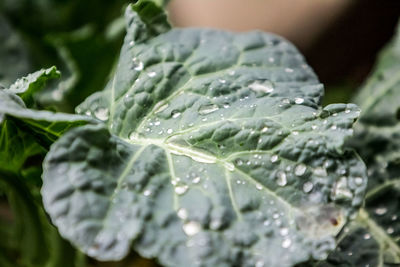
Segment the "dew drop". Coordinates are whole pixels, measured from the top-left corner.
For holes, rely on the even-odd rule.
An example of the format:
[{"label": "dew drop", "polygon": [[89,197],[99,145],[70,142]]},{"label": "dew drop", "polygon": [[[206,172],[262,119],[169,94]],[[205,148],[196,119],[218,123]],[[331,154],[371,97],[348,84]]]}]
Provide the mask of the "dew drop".
[{"label": "dew drop", "polygon": [[181,219],[186,220],[188,217],[188,213],[186,209],[182,208],[180,208],[177,212],[178,217]]},{"label": "dew drop", "polygon": [[257,92],[270,93],[274,91],[274,89],[272,83],[268,81],[264,81],[262,84],[257,82],[255,82],[249,85],[249,88],[254,91]]},{"label": "dew drop", "polygon": [[345,112],[346,113],[350,113],[352,111],[350,109],[346,109]]},{"label": "dew drop", "polygon": [[282,103],[286,104],[290,104],[290,100],[286,98],[282,100]]},{"label": "dew drop", "polygon": [[171,134],[173,131],[170,127],[167,131],[168,134]]},{"label": "dew drop", "polygon": [[387,228],[386,232],[389,234],[393,234],[394,232],[394,228],[390,227],[388,228]]},{"label": "dew drop", "polygon": [[201,178],[198,176],[194,178],[193,177],[192,182],[194,184],[198,184],[200,182]]},{"label": "dew drop", "polygon": [[129,140],[134,141],[139,139],[139,138],[136,132],[131,132],[133,133],[129,134]]},{"label": "dew drop", "polygon": [[278,161],[278,155],[272,155],[270,159],[271,162],[274,163]]},{"label": "dew drop", "polygon": [[291,244],[291,240],[287,238],[283,240],[282,245],[283,248],[289,248]]},{"label": "dew drop", "polygon": [[281,236],[285,236],[288,235],[289,231],[289,229],[285,227],[283,228],[281,228],[280,231],[279,230]]},{"label": "dew drop", "polygon": [[304,99],[302,98],[295,98],[295,103],[298,104],[302,104],[304,101]]},{"label": "dew drop", "polygon": [[289,68],[285,68],[285,72],[289,73],[293,73],[295,71],[293,69]]},{"label": "dew drop", "polygon": [[332,130],[336,130],[337,129],[337,125],[333,125],[329,128]]},{"label": "dew drop", "polygon": [[148,75],[148,77],[155,77],[156,76],[156,72],[150,72],[146,75]]},{"label": "dew drop", "polygon": [[306,171],[307,167],[303,164],[302,163],[298,165],[297,165],[295,169],[295,174],[296,176],[300,176],[304,175],[304,174]]},{"label": "dew drop", "polygon": [[205,105],[201,107],[200,106],[199,113],[199,114],[204,115],[209,114],[218,110],[219,109],[217,105],[213,104],[209,105]]},{"label": "dew drop", "polygon": [[183,230],[187,236],[192,236],[196,234],[201,230],[201,226],[198,222],[192,221],[188,222],[183,225]]},{"label": "dew drop", "polygon": [[371,237],[372,236],[368,233],[364,234],[363,238],[366,240],[370,239]]},{"label": "dew drop", "polygon": [[236,164],[239,166],[243,165],[243,161],[239,159],[239,160],[236,161]]},{"label": "dew drop", "polygon": [[282,171],[279,171],[277,174],[277,184],[280,186],[285,186],[287,183],[286,173]]},{"label": "dew drop", "polygon": [[376,214],[380,216],[384,215],[385,213],[386,215],[387,209],[388,208],[382,207],[375,209],[375,214]]},{"label": "dew drop", "polygon": [[261,130],[262,133],[264,133],[268,131],[268,127],[263,127]]},{"label": "dew drop", "polygon": [[145,190],[143,193],[144,196],[149,196],[153,193],[149,190]]},{"label": "dew drop", "polygon": [[264,267],[264,261],[260,260],[259,260],[255,263],[255,267]]},{"label": "dew drop", "polygon": [[314,130],[315,130],[319,127],[317,125],[313,125],[310,127]]},{"label": "dew drop", "polygon": [[186,185],[179,185],[181,186],[176,186],[175,189],[175,193],[179,195],[182,195],[186,193],[188,189],[188,186]]},{"label": "dew drop", "polygon": [[306,193],[312,192],[311,191],[313,188],[313,183],[308,181],[309,182],[304,183],[303,186],[303,191]]},{"label": "dew drop", "polygon": [[363,183],[363,178],[359,177],[355,177],[354,180],[355,184],[358,186],[362,185]]},{"label": "dew drop", "polygon": [[137,63],[136,60],[137,62],[137,58],[135,58],[132,60],[136,63],[136,67],[135,65],[134,70],[139,71],[143,70],[144,66],[143,62],[141,62],[141,61]]},{"label": "dew drop", "polygon": [[100,120],[105,121],[109,118],[109,114],[108,109],[104,108],[99,108],[95,110],[94,115]]},{"label": "dew drop", "polygon": [[155,126],[159,126],[160,125],[160,121],[155,121],[154,124]]},{"label": "dew drop", "polygon": [[256,186],[256,187],[258,190],[262,190],[263,189],[262,185],[257,183]]}]

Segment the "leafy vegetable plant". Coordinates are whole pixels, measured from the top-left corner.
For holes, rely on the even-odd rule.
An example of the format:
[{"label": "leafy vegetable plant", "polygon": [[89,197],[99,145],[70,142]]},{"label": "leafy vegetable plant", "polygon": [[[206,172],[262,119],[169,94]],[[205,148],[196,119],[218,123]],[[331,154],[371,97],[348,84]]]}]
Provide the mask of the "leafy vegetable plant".
[{"label": "leafy vegetable plant", "polygon": [[30,166],[27,161],[33,157],[43,160],[41,195],[45,210],[61,235],[84,253],[99,260],[121,260],[133,249],[145,258],[155,258],[164,266],[384,266],[400,263],[399,217],[398,145],[400,44],[396,38],[382,55],[374,73],[355,99],[362,111],[354,104],[332,104],[321,108],[324,89],[314,73],[294,46],[278,36],[260,32],[236,34],[219,30],[170,28],[161,3],[143,0],[127,7],[125,15],[127,32],[116,71],[105,89],[91,95],[76,108],[76,114],[56,113],[41,108],[37,96],[47,80],[59,77],[59,72],[54,68],[35,72],[0,91],[0,163],[0,177],[6,181],[32,182],[42,170],[39,165]]}]

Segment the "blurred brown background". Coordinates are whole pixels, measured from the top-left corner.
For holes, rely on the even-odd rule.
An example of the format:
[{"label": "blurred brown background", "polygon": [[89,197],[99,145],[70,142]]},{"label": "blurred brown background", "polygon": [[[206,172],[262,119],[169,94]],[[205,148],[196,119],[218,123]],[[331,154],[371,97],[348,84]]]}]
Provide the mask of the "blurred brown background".
[{"label": "blurred brown background", "polygon": [[172,22],[177,26],[185,27],[189,26],[221,28],[236,31],[244,31],[258,29],[275,33],[284,36],[295,44],[306,57],[309,63],[317,73],[321,81],[326,85],[329,102],[336,101],[346,101],[369,73],[377,53],[391,37],[393,33],[400,14],[400,0],[245,0],[172,0],[169,8]]}]

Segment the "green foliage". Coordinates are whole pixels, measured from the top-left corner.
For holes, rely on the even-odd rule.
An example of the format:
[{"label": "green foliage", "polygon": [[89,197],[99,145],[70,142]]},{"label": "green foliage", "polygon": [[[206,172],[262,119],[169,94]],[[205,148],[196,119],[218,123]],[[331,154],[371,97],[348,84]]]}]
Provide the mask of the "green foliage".
[{"label": "green foliage", "polygon": [[[93,25],[91,17],[102,14],[101,4],[93,5],[92,1],[18,1],[0,1],[3,14],[0,18],[0,39],[6,44],[0,47],[0,61],[12,66],[0,71],[0,176],[1,203],[6,196],[12,215],[0,218],[0,266],[19,266],[86,266],[85,257],[69,245],[98,260],[121,260],[133,250],[147,258],[155,258],[164,266],[389,266],[400,264],[399,214],[400,186],[399,180],[400,40],[399,34],[381,55],[373,73],[354,100],[362,111],[355,104],[331,104],[322,108],[323,87],[296,47],[280,37],[258,31],[238,34],[217,30],[172,28],[163,9],[167,1],[140,0],[128,6],[125,13],[126,33],[116,70],[104,90],[100,91],[114,65],[115,51],[121,40],[122,19],[117,17],[123,1],[105,2],[110,11]],[[68,75],[58,84],[49,80],[61,77],[56,68],[42,69],[11,83],[39,62],[50,62],[53,55]],[[19,23],[15,20],[26,9],[34,11]],[[81,11],[90,9],[87,17],[79,17]],[[53,111],[71,111],[76,107],[76,114]],[[48,48],[37,45],[44,40]]]},{"label": "green foliage", "polygon": [[293,45],[278,37],[258,32],[235,34],[213,30],[185,29],[167,31],[166,21],[155,20],[149,25],[147,16],[162,11],[153,4],[143,1],[126,9],[127,33],[116,72],[107,89],[88,98],[76,111],[103,120],[103,125],[80,127],[69,132],[54,143],[45,159],[42,192],[46,209],[62,235],[89,255],[102,260],[119,260],[127,254],[132,245],[144,257],[157,257],[162,264],[169,266],[188,266],[195,262],[205,266],[244,266],[258,264],[288,266],[311,259],[324,259],[335,246],[334,238],[352,212],[361,205],[366,184],[365,167],[352,151],[343,148],[344,140],[352,134],[351,127],[359,112],[356,106],[343,104],[330,105],[323,109],[319,106],[324,89]]},{"label": "green foliage", "polygon": [[355,128],[355,136],[351,141],[352,145],[356,148],[368,167],[368,188],[364,205],[355,220],[346,227],[340,238],[344,241],[338,244],[340,249],[329,257],[330,266],[335,266],[339,263],[348,266],[395,266],[400,264],[400,163],[399,159],[400,143],[399,135],[400,131],[400,32],[400,25],[397,34],[390,44],[383,50],[370,77],[363,86],[354,100],[362,108],[362,114]]}]

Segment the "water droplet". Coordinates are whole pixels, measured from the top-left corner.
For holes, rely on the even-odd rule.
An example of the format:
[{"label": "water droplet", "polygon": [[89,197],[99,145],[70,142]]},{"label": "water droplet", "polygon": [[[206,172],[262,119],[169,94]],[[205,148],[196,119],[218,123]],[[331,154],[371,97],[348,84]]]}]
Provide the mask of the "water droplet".
[{"label": "water droplet", "polygon": [[337,128],[337,126],[335,125],[333,125],[329,128],[332,130],[336,130]]},{"label": "water droplet", "polygon": [[380,216],[384,215],[385,213],[386,215],[387,209],[388,208],[382,207],[375,209],[375,214],[376,214]]},{"label": "water droplet", "polygon": [[349,199],[353,197],[353,195],[351,191],[350,191],[348,187],[347,178],[345,177],[341,177],[338,182],[337,181],[333,187],[331,194],[331,198],[335,200],[340,199]]},{"label": "water droplet", "polygon": [[129,134],[129,140],[134,141],[139,139],[138,134],[135,132],[131,132],[133,133]]},{"label": "water droplet", "polygon": [[300,133],[297,131],[293,131],[292,134],[294,135],[298,135]]},{"label": "water droplet", "polygon": [[262,190],[263,189],[262,185],[257,183],[256,186],[256,187],[258,190]]},{"label": "water droplet", "polygon": [[272,83],[268,81],[265,81],[262,83],[255,82],[249,85],[249,88],[254,91],[256,92],[260,92],[269,93],[273,92],[274,88]]},{"label": "water droplet", "polygon": [[94,115],[100,120],[105,121],[109,118],[109,114],[108,109],[104,108],[99,108],[95,110]]},{"label": "water droplet", "polygon": [[219,82],[223,84],[227,83],[225,82],[227,81],[223,79],[219,79]]},{"label": "water droplet", "polygon": [[398,216],[397,218],[397,215],[393,215],[391,218],[393,222],[394,221],[397,220]]},{"label": "water droplet", "polygon": [[390,227],[386,229],[388,230],[386,232],[389,234],[393,234],[394,232],[394,228]]},{"label": "water droplet", "polygon": [[279,171],[277,174],[277,184],[280,186],[285,186],[287,183],[286,173],[282,171]]},{"label": "water droplet", "polygon": [[272,155],[270,159],[271,162],[274,163],[278,161],[278,155]]},{"label": "water droplet", "polygon": [[262,260],[258,260],[255,264],[255,267],[264,267],[264,262]]},{"label": "water droplet", "polygon": [[313,125],[310,127],[314,130],[315,130],[319,127],[317,125]]},{"label": "water droplet", "polygon": [[176,186],[175,189],[175,193],[179,195],[182,195],[186,193],[188,189],[188,186],[186,185],[178,185],[180,186]]},{"label": "water droplet", "polygon": [[180,208],[177,212],[178,217],[181,219],[186,220],[188,216],[188,213],[186,209],[182,208]]},{"label": "water droplet", "polygon": [[243,165],[243,161],[239,159],[236,161],[237,166],[238,165],[239,166]]},{"label": "water droplet", "polygon": [[160,121],[155,121],[154,124],[155,126],[159,126],[160,125]]},{"label": "water droplet", "polygon": [[285,68],[285,72],[289,73],[293,73],[295,71],[293,69],[289,68]]},{"label": "water droplet", "polygon": [[291,240],[287,238],[283,240],[282,245],[283,248],[289,248],[291,244]]},{"label": "water droplet", "polygon": [[308,181],[309,182],[304,183],[303,186],[303,191],[306,193],[312,192],[311,191],[313,188],[313,183]]},{"label": "water droplet", "polygon": [[262,133],[264,133],[268,131],[268,127],[263,127],[261,130]]},{"label": "water droplet", "polygon": [[198,184],[200,182],[201,178],[198,176],[194,178],[193,177],[192,182],[194,184]]},{"label": "water droplet", "polygon": [[147,75],[150,77],[155,77],[156,76],[156,72],[149,72]]},{"label": "water droplet", "polygon": [[192,236],[196,234],[201,230],[201,226],[198,222],[192,221],[188,222],[183,225],[183,230],[187,236]]},{"label": "water droplet", "polygon": [[153,193],[149,190],[145,190],[143,193],[144,196],[149,196]]},{"label": "water droplet", "polygon": [[209,105],[205,105],[201,107],[200,106],[199,113],[199,114],[204,115],[209,114],[218,110],[219,109],[217,105],[213,104]]},{"label": "water droplet", "polygon": [[302,98],[295,98],[295,103],[298,104],[302,104],[304,101],[304,99]]},{"label": "water droplet", "polygon": [[282,100],[282,103],[286,104],[290,104],[290,100],[286,98]]},{"label": "water droplet", "polygon": [[366,240],[370,239],[371,237],[372,236],[368,233],[364,234],[363,238]]},{"label": "water droplet", "polygon": [[[230,107],[230,105],[226,103],[222,106],[226,109]],[[223,115],[222,113],[221,115]]]},{"label": "water droplet", "polygon": [[222,221],[220,220],[212,220],[210,224],[210,229],[215,230],[216,230],[220,229],[222,225]]},{"label": "water droplet", "polygon": [[170,127],[167,131],[168,134],[171,134],[173,131]]},{"label": "water droplet", "polygon": [[346,109],[345,112],[346,113],[350,113],[352,111],[350,109]]},{"label": "water droplet", "polygon": [[302,164],[298,164],[295,169],[295,174],[296,176],[300,176],[304,175],[304,174],[306,171],[307,167],[304,164],[300,163]]},{"label": "water droplet", "polygon": [[283,228],[281,228],[279,232],[280,232],[280,235],[284,236],[288,235],[289,231],[289,229],[285,227]]},{"label": "water droplet", "polygon": [[358,186],[362,185],[363,183],[363,178],[359,177],[355,177],[354,180],[355,184]]},{"label": "water droplet", "polygon": [[134,61],[136,65],[135,64],[134,70],[139,71],[143,70],[144,66],[143,62],[139,61],[141,62],[137,62],[137,58],[133,58],[133,62]]},{"label": "water droplet", "polygon": [[131,46],[135,45],[134,44],[134,41],[130,41],[129,44]]},{"label": "water droplet", "polygon": [[275,60],[273,57],[269,57],[268,60],[271,64],[272,63],[276,61]]}]

